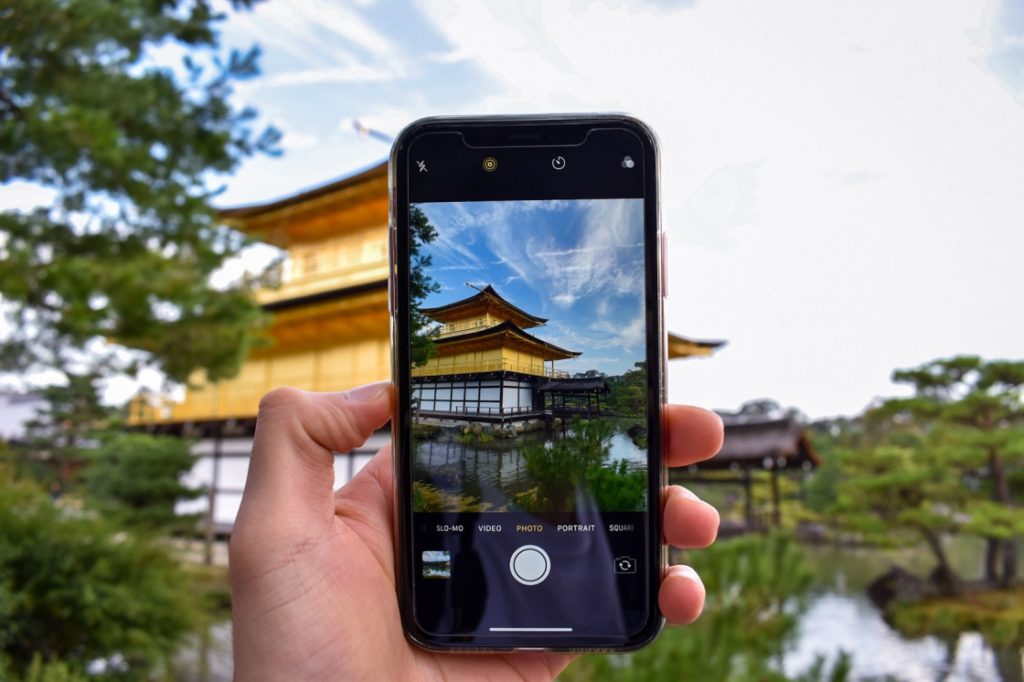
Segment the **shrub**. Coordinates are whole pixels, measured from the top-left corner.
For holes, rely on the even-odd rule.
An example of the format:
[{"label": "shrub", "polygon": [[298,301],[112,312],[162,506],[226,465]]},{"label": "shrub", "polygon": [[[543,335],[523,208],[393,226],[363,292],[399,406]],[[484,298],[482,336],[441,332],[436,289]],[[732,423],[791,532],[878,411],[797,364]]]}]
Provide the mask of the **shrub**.
[{"label": "shrub", "polygon": [[202,494],[201,490],[188,487],[181,482],[183,476],[191,470],[195,459],[190,453],[190,441],[179,438],[138,433],[117,433],[105,435],[96,448],[86,452],[89,464],[82,473],[83,482],[95,506],[105,514],[135,528],[169,531],[184,531],[195,527],[196,517],[175,514],[175,504],[180,500],[194,499]]},{"label": "shrub", "polygon": [[[0,486],[0,655],[18,678],[31,674],[40,679],[74,679],[96,661],[117,661],[107,679],[147,679],[151,671],[177,650],[183,639],[201,620],[186,574],[166,549],[150,541],[123,531],[91,513],[57,507],[39,487],[21,482]],[[39,657],[48,663],[62,660],[67,668],[40,668]]]}]

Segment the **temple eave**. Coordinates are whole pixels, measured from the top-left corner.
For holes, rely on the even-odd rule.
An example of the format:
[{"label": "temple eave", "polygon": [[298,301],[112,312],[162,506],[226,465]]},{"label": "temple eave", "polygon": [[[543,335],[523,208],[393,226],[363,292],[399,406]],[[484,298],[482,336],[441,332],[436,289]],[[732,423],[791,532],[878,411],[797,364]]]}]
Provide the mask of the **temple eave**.
[{"label": "temple eave", "polygon": [[449,322],[493,310],[499,310],[505,312],[511,321],[524,328],[544,325],[548,320],[529,313],[519,308],[503,298],[489,284],[477,294],[471,297],[440,306],[429,308],[422,308],[421,312],[432,319],[442,322]]},{"label": "temple eave", "polygon": [[515,350],[531,352],[548,360],[568,359],[580,356],[581,352],[571,351],[554,345],[539,339],[510,324],[505,324],[469,334],[461,334],[435,340],[439,353],[450,354],[503,347]]}]

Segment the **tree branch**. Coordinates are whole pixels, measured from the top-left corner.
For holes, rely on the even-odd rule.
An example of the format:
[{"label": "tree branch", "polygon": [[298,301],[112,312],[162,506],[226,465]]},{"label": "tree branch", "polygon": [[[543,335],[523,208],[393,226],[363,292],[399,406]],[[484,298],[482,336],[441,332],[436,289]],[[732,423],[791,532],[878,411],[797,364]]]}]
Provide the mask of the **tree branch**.
[{"label": "tree branch", "polygon": [[14,101],[6,90],[0,85],[0,101],[4,106],[3,108],[17,115],[20,115],[22,111],[21,107]]}]

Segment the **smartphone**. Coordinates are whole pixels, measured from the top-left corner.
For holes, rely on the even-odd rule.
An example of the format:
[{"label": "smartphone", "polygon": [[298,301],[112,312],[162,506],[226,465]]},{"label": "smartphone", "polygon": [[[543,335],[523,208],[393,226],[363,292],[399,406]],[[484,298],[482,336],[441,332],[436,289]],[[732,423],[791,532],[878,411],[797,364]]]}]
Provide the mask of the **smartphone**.
[{"label": "smartphone", "polygon": [[391,157],[391,306],[396,404],[392,421],[397,507],[397,589],[407,638],[428,649],[471,651],[550,650],[630,650],[652,641],[663,625],[656,598],[666,559],[660,524],[660,495],[665,476],[661,455],[664,398],[663,244],[658,215],[658,150],[653,133],[638,120],[620,115],[427,118],[409,125],[395,141]]}]

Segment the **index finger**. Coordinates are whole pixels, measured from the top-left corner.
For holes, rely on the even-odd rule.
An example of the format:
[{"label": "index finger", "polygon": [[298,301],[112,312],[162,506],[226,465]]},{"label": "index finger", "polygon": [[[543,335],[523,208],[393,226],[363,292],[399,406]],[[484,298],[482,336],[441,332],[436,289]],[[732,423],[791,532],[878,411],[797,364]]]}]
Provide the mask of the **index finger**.
[{"label": "index finger", "polygon": [[687,466],[713,457],[720,449],[724,440],[724,427],[721,419],[716,413],[696,407],[670,404],[665,406],[665,447],[664,458],[667,465],[671,467]]}]

